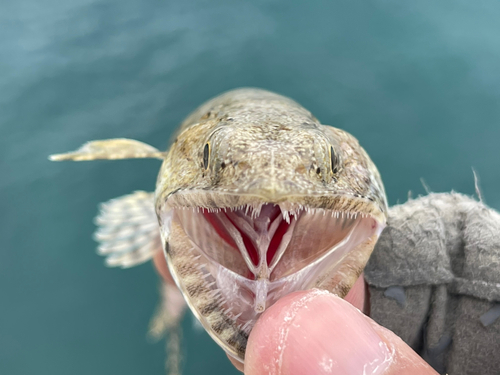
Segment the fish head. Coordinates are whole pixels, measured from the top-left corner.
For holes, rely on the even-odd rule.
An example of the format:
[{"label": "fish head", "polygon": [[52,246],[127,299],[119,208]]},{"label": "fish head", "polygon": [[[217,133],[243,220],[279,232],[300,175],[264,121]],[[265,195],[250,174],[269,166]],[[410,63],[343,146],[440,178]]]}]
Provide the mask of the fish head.
[{"label": "fish head", "polygon": [[314,288],[325,289],[344,297],[361,273],[386,222],[387,206],[383,184],[375,166],[356,139],[345,131],[320,124],[314,120],[297,124],[292,120],[278,122],[266,121],[250,122],[242,118],[209,119],[186,129],[177,137],[166,158],[159,174],[156,192],[156,209],[162,234],[166,258],[171,272],[192,310],[210,335],[234,358],[243,362],[248,335],[259,316],[280,298],[291,292]]}]

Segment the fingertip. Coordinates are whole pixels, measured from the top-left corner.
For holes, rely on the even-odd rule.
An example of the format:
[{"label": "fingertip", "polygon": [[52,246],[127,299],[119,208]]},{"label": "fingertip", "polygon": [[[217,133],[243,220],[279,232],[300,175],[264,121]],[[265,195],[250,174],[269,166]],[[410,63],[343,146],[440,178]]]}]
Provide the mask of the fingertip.
[{"label": "fingertip", "polygon": [[280,375],[346,373],[382,374],[387,366],[387,358],[391,356],[389,350],[360,311],[341,299],[325,291],[312,290],[287,295],[266,311],[256,324],[250,336],[247,348],[245,363],[245,374],[254,375],[266,373]]},{"label": "fingertip", "polygon": [[344,300],[348,302],[355,307],[361,311],[366,314],[368,309],[367,310],[368,305],[367,296],[367,285],[364,279],[364,273],[361,273],[357,280],[352,287],[349,292],[345,297]]},{"label": "fingertip", "polygon": [[403,369],[405,375],[438,375],[438,373],[398,336],[388,329],[379,325],[371,319],[367,319],[372,326],[375,332],[380,336],[382,340],[393,353],[391,364],[384,375],[399,375],[403,373]]},{"label": "fingertip", "polygon": [[235,367],[238,370],[242,372],[244,372],[244,364],[241,362],[237,360],[229,355],[227,355],[227,356],[230,361]]},{"label": "fingertip", "polygon": [[279,362],[283,349],[281,345],[283,331],[286,327],[289,320],[290,308],[305,296],[312,292],[310,291],[301,291],[286,295],[263,313],[252,330],[248,342],[245,357],[245,375],[258,375],[266,373],[271,374],[279,374],[280,369]]}]

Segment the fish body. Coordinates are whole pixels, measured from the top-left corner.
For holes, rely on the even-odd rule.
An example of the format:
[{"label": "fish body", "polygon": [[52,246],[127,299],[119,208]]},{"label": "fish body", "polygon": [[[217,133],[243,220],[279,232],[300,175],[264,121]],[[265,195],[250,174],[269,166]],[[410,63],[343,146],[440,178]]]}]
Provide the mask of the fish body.
[{"label": "fish body", "polygon": [[154,193],[139,192],[104,204],[97,221],[100,226],[96,234],[100,254],[107,255],[108,265],[127,267],[146,261],[163,249],[171,273],[193,313],[213,338],[232,357],[243,362],[248,335],[259,316],[281,297],[294,291],[315,288],[325,289],[344,297],[361,273],[386,222],[387,206],[383,184],[374,164],[355,138],[343,130],[323,125],[308,111],[291,99],[261,89],[238,89],[223,94],[201,105],[181,125],[175,139],[165,153],[137,141],[122,139],[90,142],[75,152],[53,156],[52,160],[83,160],[147,157],[163,159]]}]

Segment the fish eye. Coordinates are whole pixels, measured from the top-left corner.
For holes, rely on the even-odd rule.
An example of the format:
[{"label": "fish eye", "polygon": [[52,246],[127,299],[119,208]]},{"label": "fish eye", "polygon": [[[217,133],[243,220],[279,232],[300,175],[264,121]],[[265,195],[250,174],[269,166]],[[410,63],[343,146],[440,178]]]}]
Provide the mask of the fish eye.
[{"label": "fish eye", "polygon": [[205,170],[208,169],[210,153],[210,147],[209,143],[206,143],[204,147],[203,154],[203,165]]},{"label": "fish eye", "polygon": [[338,159],[336,154],[333,148],[333,146],[331,146],[329,151],[330,155],[331,169],[334,174],[336,174],[338,171]]}]

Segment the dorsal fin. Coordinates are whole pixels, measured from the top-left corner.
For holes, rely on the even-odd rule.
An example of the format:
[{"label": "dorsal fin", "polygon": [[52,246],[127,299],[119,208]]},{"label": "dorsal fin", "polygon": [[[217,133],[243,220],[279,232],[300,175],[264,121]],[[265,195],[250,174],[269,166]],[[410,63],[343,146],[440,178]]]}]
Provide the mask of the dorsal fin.
[{"label": "dorsal fin", "polygon": [[114,160],[119,159],[146,158],[151,158],[164,159],[166,154],[147,144],[132,139],[118,138],[120,139],[99,140],[88,142],[75,151],[61,154],[57,154],[49,156],[50,161],[62,161],[67,160],[80,161],[84,161],[102,159]]}]

